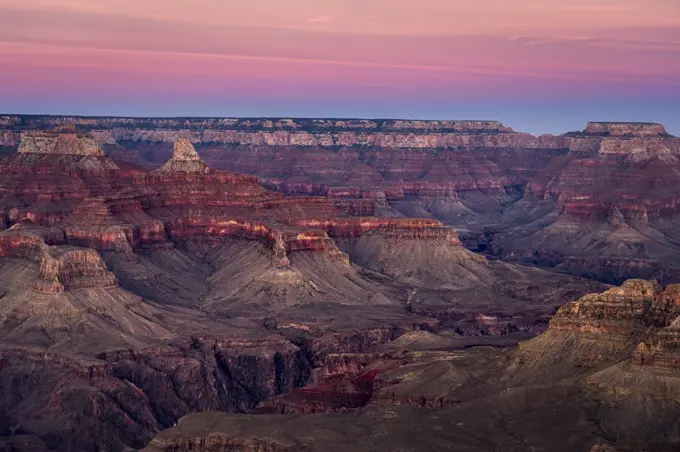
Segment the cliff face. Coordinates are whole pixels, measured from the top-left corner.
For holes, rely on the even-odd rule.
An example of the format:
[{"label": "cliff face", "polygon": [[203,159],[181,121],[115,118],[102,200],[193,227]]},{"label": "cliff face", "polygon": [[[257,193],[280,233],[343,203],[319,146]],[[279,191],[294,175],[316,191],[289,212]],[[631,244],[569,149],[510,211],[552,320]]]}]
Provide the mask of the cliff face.
[{"label": "cliff face", "polygon": [[[0,404],[7,419],[2,419],[2,429],[6,422],[14,428],[43,439],[47,450],[87,450],[94,449],[123,450],[127,447],[142,448],[160,429],[171,426],[182,416],[196,411],[215,410],[241,411],[255,405],[260,399],[289,389],[300,378],[299,369],[305,368],[291,343],[279,340],[242,341],[235,343],[198,338],[192,342],[176,346],[106,352],[93,364],[51,353],[33,353],[21,349],[0,351],[0,365],[3,384],[12,384],[12,391],[5,394]],[[41,384],[34,384],[37,374]]]},{"label": "cliff face", "polygon": [[[676,317],[669,325],[656,331],[637,346],[633,354],[632,362],[640,366],[650,366],[654,368],[680,369],[680,350],[679,346],[680,342],[680,320]],[[676,314],[680,311],[680,287],[677,285],[671,285],[665,290],[661,296],[674,310]]]},{"label": "cliff face", "polygon": [[[176,143],[173,156],[166,164],[153,171],[120,168],[111,160],[98,154],[68,161],[68,167],[52,166],[53,158],[63,155],[71,158],[75,156],[63,150],[56,153],[49,153],[53,142],[73,142],[75,147],[88,145],[88,140],[69,135],[62,139],[62,134],[44,134],[34,137],[28,135],[27,142],[4,170],[4,184],[8,194],[2,200],[8,225],[24,220],[63,231],[66,243],[109,252],[133,253],[137,248],[159,246],[169,241],[181,242],[197,238],[202,240],[247,239],[260,242],[273,253],[273,259],[281,265],[290,265],[289,254],[309,251],[322,253],[329,259],[349,263],[349,258],[339,250],[333,239],[357,239],[360,235],[375,231],[393,240],[440,241],[456,249],[463,249],[455,233],[437,220],[418,220],[399,218],[350,217],[326,198],[288,198],[263,188],[254,177],[212,169],[202,162],[191,143],[183,139]],[[35,147],[34,142],[42,143],[40,152],[31,152]],[[461,258],[477,259],[473,256],[462,253]]]},{"label": "cliff face", "polygon": [[[676,268],[680,263],[668,261],[677,253],[673,244],[659,237],[675,234],[667,219],[676,217],[680,196],[672,167],[677,166],[680,142],[658,124],[591,122],[584,131],[557,136],[534,137],[516,132],[495,121],[447,121],[204,119],[29,117],[8,117],[1,127],[15,135],[13,143],[17,146],[22,136],[28,137],[27,146],[39,138],[31,132],[68,124],[105,146],[110,156],[150,167],[162,166],[166,169],[146,178],[152,183],[164,183],[182,187],[181,180],[191,180],[191,172],[207,170],[190,148],[189,142],[197,145],[204,160],[213,167],[257,175],[266,187],[288,194],[318,195],[328,197],[339,208],[351,215],[433,217],[457,228],[465,243],[512,260],[549,265],[561,264],[568,270],[618,283],[631,276],[656,277],[660,266]],[[606,236],[610,218],[620,216],[624,219],[616,224],[633,228]],[[172,143],[180,141],[189,153],[172,160]],[[595,256],[584,243],[597,241],[606,251]],[[95,168],[105,164],[91,157],[77,165]],[[208,197],[192,201],[197,204],[220,196],[215,191]],[[53,163],[49,161],[40,172],[49,173]],[[196,196],[188,193],[167,196]],[[541,242],[540,250],[530,245]],[[625,241],[636,244],[626,248]]]},{"label": "cliff face", "polygon": [[[676,361],[678,309],[678,288],[674,285],[662,288],[654,281],[632,280],[601,294],[588,295],[559,309],[546,332],[541,336],[521,344],[514,356],[504,378],[510,386],[517,388],[527,384],[574,381],[578,382],[579,389],[597,404],[591,414],[600,420],[604,436],[611,440],[626,440],[632,442],[653,442],[660,437],[660,432],[677,432],[677,422],[673,419],[680,410],[676,393],[680,385],[680,374],[677,370]],[[671,433],[669,437],[676,438],[677,433]]]},{"label": "cliff face", "polygon": [[79,138],[75,133],[71,134],[60,133],[56,135],[52,134],[44,134],[46,135],[33,134],[23,138],[17,152],[20,154],[48,154],[99,157],[104,157],[104,152],[100,144],[90,138]]},{"label": "cliff face", "polygon": [[672,138],[661,124],[589,122],[583,133],[570,133],[563,136],[546,135],[538,137],[516,132],[496,121],[344,120],[318,119],[250,119],[228,118],[104,118],[13,116],[0,124],[4,134],[3,146],[19,145],[23,133],[67,126],[85,132],[99,143],[112,144],[128,141],[163,142],[173,143],[184,138],[195,144],[208,143],[235,145],[280,146],[366,146],[386,148],[405,148],[482,147],[594,150],[602,138]]}]

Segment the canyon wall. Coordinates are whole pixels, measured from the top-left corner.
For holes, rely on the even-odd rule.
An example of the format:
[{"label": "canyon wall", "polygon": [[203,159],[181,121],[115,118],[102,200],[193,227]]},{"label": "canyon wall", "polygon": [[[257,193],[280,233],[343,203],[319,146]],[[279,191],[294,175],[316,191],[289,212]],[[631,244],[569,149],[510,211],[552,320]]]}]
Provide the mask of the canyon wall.
[{"label": "canyon wall", "polygon": [[24,133],[62,127],[77,127],[101,144],[113,144],[126,141],[173,142],[183,138],[195,144],[209,143],[227,145],[236,145],[330,147],[347,146],[394,148],[447,148],[480,147],[549,149],[569,149],[577,151],[598,151],[608,138],[632,138],[639,137],[677,144],[660,124],[610,123],[589,123],[584,133],[573,133],[560,136],[545,135],[537,137],[515,131],[497,121],[401,120],[321,119],[250,119],[228,118],[132,118],[28,116],[5,116],[0,125],[3,146],[17,146]]}]

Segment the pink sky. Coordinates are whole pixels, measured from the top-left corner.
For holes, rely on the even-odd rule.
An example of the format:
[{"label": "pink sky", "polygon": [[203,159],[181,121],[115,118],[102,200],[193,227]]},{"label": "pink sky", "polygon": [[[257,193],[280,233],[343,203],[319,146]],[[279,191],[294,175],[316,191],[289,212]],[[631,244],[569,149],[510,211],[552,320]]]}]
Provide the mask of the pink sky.
[{"label": "pink sky", "polygon": [[[70,96],[76,105],[125,99],[152,102],[175,96],[190,106],[213,99],[264,102],[270,99],[297,101],[327,101],[331,117],[333,102],[351,99],[376,102],[398,98],[414,101],[489,101],[589,99],[680,99],[680,0],[289,0],[283,1],[185,0],[0,0],[0,110],[21,107],[21,99],[26,99],[27,108],[51,110]],[[77,113],[67,104],[63,111]]]}]

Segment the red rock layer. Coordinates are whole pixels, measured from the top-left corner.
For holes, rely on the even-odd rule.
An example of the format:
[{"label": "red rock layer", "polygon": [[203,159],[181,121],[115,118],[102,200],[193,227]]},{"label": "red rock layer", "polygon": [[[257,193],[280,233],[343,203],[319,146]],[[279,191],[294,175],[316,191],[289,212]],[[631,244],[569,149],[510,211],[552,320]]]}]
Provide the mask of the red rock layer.
[{"label": "red rock layer", "polygon": [[99,254],[93,249],[64,246],[48,246],[43,237],[51,238],[51,231],[22,225],[16,225],[8,230],[0,232],[0,257],[12,257],[30,260],[39,264],[38,279],[33,283],[33,287],[37,292],[58,293],[68,290],[95,287],[117,287],[117,281],[114,275],[108,271]]},{"label": "red rock layer", "polygon": [[[66,243],[104,251],[131,252],[137,247],[158,247],[168,240],[181,241],[192,238],[219,239],[234,237],[261,241],[273,250],[274,257],[280,265],[288,265],[287,253],[311,251],[324,253],[332,259],[349,262],[347,255],[340,251],[331,237],[356,237],[372,230],[397,239],[443,239],[460,247],[456,234],[436,220],[380,219],[369,217],[347,217],[346,212],[361,213],[375,209],[349,203],[340,209],[326,197],[289,197],[264,189],[256,177],[212,169],[202,162],[192,145],[187,140],[180,140],[175,146],[172,158],[160,168],[149,172],[130,167],[121,167],[101,155],[70,155],[66,146],[59,147],[60,156],[53,153],[53,143],[71,143],[78,149],[79,138],[69,134],[64,140],[58,133],[39,138],[28,138],[21,151],[0,174],[0,188],[7,194],[0,203],[4,207],[8,224],[24,219],[63,231]],[[62,188],[64,182],[75,187],[69,190]]]},{"label": "red rock layer", "polygon": [[402,364],[406,361],[384,354],[333,354],[326,357],[323,366],[319,369],[312,383],[301,388],[294,389],[291,393],[279,396],[261,403],[257,409],[257,413],[317,413],[341,411],[363,407],[371,401],[374,391],[374,383],[379,374]]},{"label": "red rock layer", "polygon": [[451,229],[446,227],[438,220],[401,218],[388,219],[384,218],[358,218],[313,219],[297,220],[293,222],[296,226],[310,227],[327,230],[330,236],[341,238],[355,238],[369,232],[376,231],[391,238],[407,240],[424,240],[441,239],[455,245],[462,245],[455,232]]}]

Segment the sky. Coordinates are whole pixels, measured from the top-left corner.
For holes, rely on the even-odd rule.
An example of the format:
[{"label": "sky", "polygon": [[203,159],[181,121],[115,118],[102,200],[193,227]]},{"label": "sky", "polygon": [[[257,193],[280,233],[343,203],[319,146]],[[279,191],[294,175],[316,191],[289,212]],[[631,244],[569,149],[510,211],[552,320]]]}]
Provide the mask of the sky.
[{"label": "sky", "polygon": [[680,0],[165,0],[0,0],[0,112],[132,116],[249,116],[456,119],[498,119],[518,130],[534,133],[559,133],[582,129],[588,120],[663,122],[669,131],[680,136]]}]

